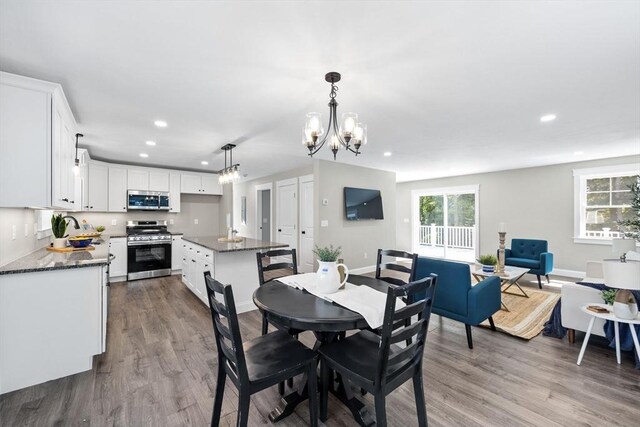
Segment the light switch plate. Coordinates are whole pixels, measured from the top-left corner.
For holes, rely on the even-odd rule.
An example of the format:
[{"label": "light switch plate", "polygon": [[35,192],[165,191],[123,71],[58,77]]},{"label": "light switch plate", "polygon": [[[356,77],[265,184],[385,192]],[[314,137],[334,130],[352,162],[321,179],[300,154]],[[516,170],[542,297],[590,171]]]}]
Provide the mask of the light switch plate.
[{"label": "light switch plate", "polygon": [[16,233],[17,231],[15,223],[13,226],[12,224],[12,240],[15,240],[16,238]]},{"label": "light switch plate", "polygon": [[403,221],[405,223],[409,223],[409,221],[410,223],[409,218],[404,218]]},{"label": "light switch plate", "polygon": [[117,221],[116,219],[112,219],[111,221],[111,225],[113,226],[117,225]]},{"label": "light switch plate", "polygon": [[24,226],[24,236],[27,237],[29,236],[29,227],[28,223],[25,223]]},{"label": "light switch plate", "polygon": [[170,225],[174,225],[174,219],[172,218],[171,217],[169,221]]},{"label": "light switch plate", "polygon": [[321,220],[321,227],[328,227],[328,220]]},{"label": "light switch plate", "polygon": [[196,226],[199,222],[200,221],[196,218],[195,220],[194,218],[194,224],[196,224]]}]

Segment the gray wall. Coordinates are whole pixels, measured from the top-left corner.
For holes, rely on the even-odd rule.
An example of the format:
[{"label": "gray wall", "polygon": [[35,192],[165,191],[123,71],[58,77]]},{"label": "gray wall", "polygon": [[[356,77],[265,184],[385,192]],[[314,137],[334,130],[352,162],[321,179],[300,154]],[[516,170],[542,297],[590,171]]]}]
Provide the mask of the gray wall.
[{"label": "gray wall", "polygon": [[[404,250],[411,250],[411,190],[471,185],[479,184],[479,245],[481,254],[494,252],[498,246],[498,224],[504,221],[507,225],[507,248],[511,238],[518,237],[546,239],[555,258],[555,268],[584,272],[587,260],[599,260],[611,255],[610,246],[574,243],[574,187],[573,169],[632,163],[640,165],[640,156],[629,156],[617,158],[571,163],[549,166],[402,183],[397,184],[397,247]],[[403,221],[409,219],[408,224]]]},{"label": "gray wall", "polygon": [[[396,247],[396,173],[362,167],[330,161],[319,160],[314,163],[315,225],[315,243],[320,246],[327,246],[331,244],[342,247],[342,257],[350,269],[367,267],[375,265],[378,248],[392,249]],[[383,203],[384,220],[347,221],[344,206],[344,195],[343,190],[344,186],[380,190]],[[319,227],[322,220],[328,220],[328,227]],[[322,199],[328,199],[328,205],[322,206]]]},{"label": "gray wall", "polygon": [[[39,240],[36,237],[33,233],[33,224],[38,221],[34,210],[26,208],[0,208],[0,265],[3,265],[29,253],[46,246],[50,243],[51,239],[49,237]],[[12,225],[16,225],[16,239],[12,240]],[[25,236],[25,224],[27,224],[28,232],[28,236]]]},{"label": "gray wall", "polygon": [[227,232],[227,216],[228,214],[231,222],[233,215],[233,184],[223,184],[223,195],[219,201],[219,221],[218,234],[222,236],[226,236]]}]

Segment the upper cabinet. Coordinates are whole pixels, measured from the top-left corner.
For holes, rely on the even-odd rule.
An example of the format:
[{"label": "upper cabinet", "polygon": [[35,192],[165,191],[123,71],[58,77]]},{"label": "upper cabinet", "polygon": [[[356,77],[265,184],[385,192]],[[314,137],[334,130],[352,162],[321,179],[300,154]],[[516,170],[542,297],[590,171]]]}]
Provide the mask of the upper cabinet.
[{"label": "upper cabinet", "polygon": [[134,168],[129,168],[128,173],[128,190],[149,191],[155,191],[170,192],[170,179],[169,172],[161,170]]},{"label": "upper cabinet", "polygon": [[149,191],[155,191],[170,192],[170,176],[168,172],[160,171],[149,171]]},{"label": "upper cabinet", "polygon": [[128,190],[134,190],[145,191],[149,190],[149,171],[142,169],[131,169],[131,167],[128,171]]},{"label": "upper cabinet", "polygon": [[218,180],[218,176],[214,174],[183,173],[182,173],[181,176],[181,192],[191,194],[222,195],[222,187]]},{"label": "upper cabinet", "polygon": [[83,210],[106,212],[108,208],[109,169],[106,164],[97,162],[89,162],[88,169],[88,202],[83,208]]},{"label": "upper cabinet", "polygon": [[109,212],[127,212],[127,192],[128,172],[125,168],[114,166],[109,166],[108,171],[109,171],[108,184],[108,208]]},{"label": "upper cabinet", "polygon": [[179,213],[181,209],[181,173],[170,173],[170,183],[169,190],[170,194],[169,196],[170,208],[170,212],[175,213]]},{"label": "upper cabinet", "polygon": [[73,174],[76,124],[60,85],[24,77],[0,71],[0,207],[49,207],[59,209],[72,210],[76,209],[76,180]]}]

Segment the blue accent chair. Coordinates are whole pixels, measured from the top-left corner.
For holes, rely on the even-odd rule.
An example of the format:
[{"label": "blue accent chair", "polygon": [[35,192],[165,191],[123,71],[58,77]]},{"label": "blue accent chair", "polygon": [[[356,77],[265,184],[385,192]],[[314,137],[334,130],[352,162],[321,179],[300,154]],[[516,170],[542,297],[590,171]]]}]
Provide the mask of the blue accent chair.
[{"label": "blue accent chair", "polygon": [[505,249],[505,265],[525,268],[529,268],[529,274],[536,274],[540,290],[542,286],[540,275],[545,275],[549,284],[549,278],[548,274],[553,270],[553,254],[548,251],[548,244],[546,240],[523,239],[512,239],[510,249]]},{"label": "blue accent chair", "polygon": [[433,273],[437,275],[438,285],[436,289],[433,303],[432,312],[461,322],[465,324],[467,339],[469,348],[473,349],[471,326],[476,326],[485,320],[489,320],[492,330],[496,329],[491,316],[501,309],[501,298],[500,279],[496,276],[489,277],[475,285],[471,286],[471,272],[468,264],[424,257],[418,257],[415,280],[423,279]]}]

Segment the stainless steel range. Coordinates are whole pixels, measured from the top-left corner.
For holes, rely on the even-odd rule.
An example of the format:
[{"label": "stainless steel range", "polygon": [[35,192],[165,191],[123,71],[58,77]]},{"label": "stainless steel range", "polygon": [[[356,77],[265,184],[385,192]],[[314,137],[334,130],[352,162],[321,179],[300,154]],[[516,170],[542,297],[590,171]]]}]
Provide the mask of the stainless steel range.
[{"label": "stainless steel range", "polygon": [[126,227],[127,235],[128,257],[127,261],[128,269],[127,279],[132,280],[156,277],[167,276],[171,274],[171,245],[172,239],[171,235],[167,230],[167,223],[165,219],[158,221],[128,221]]}]

